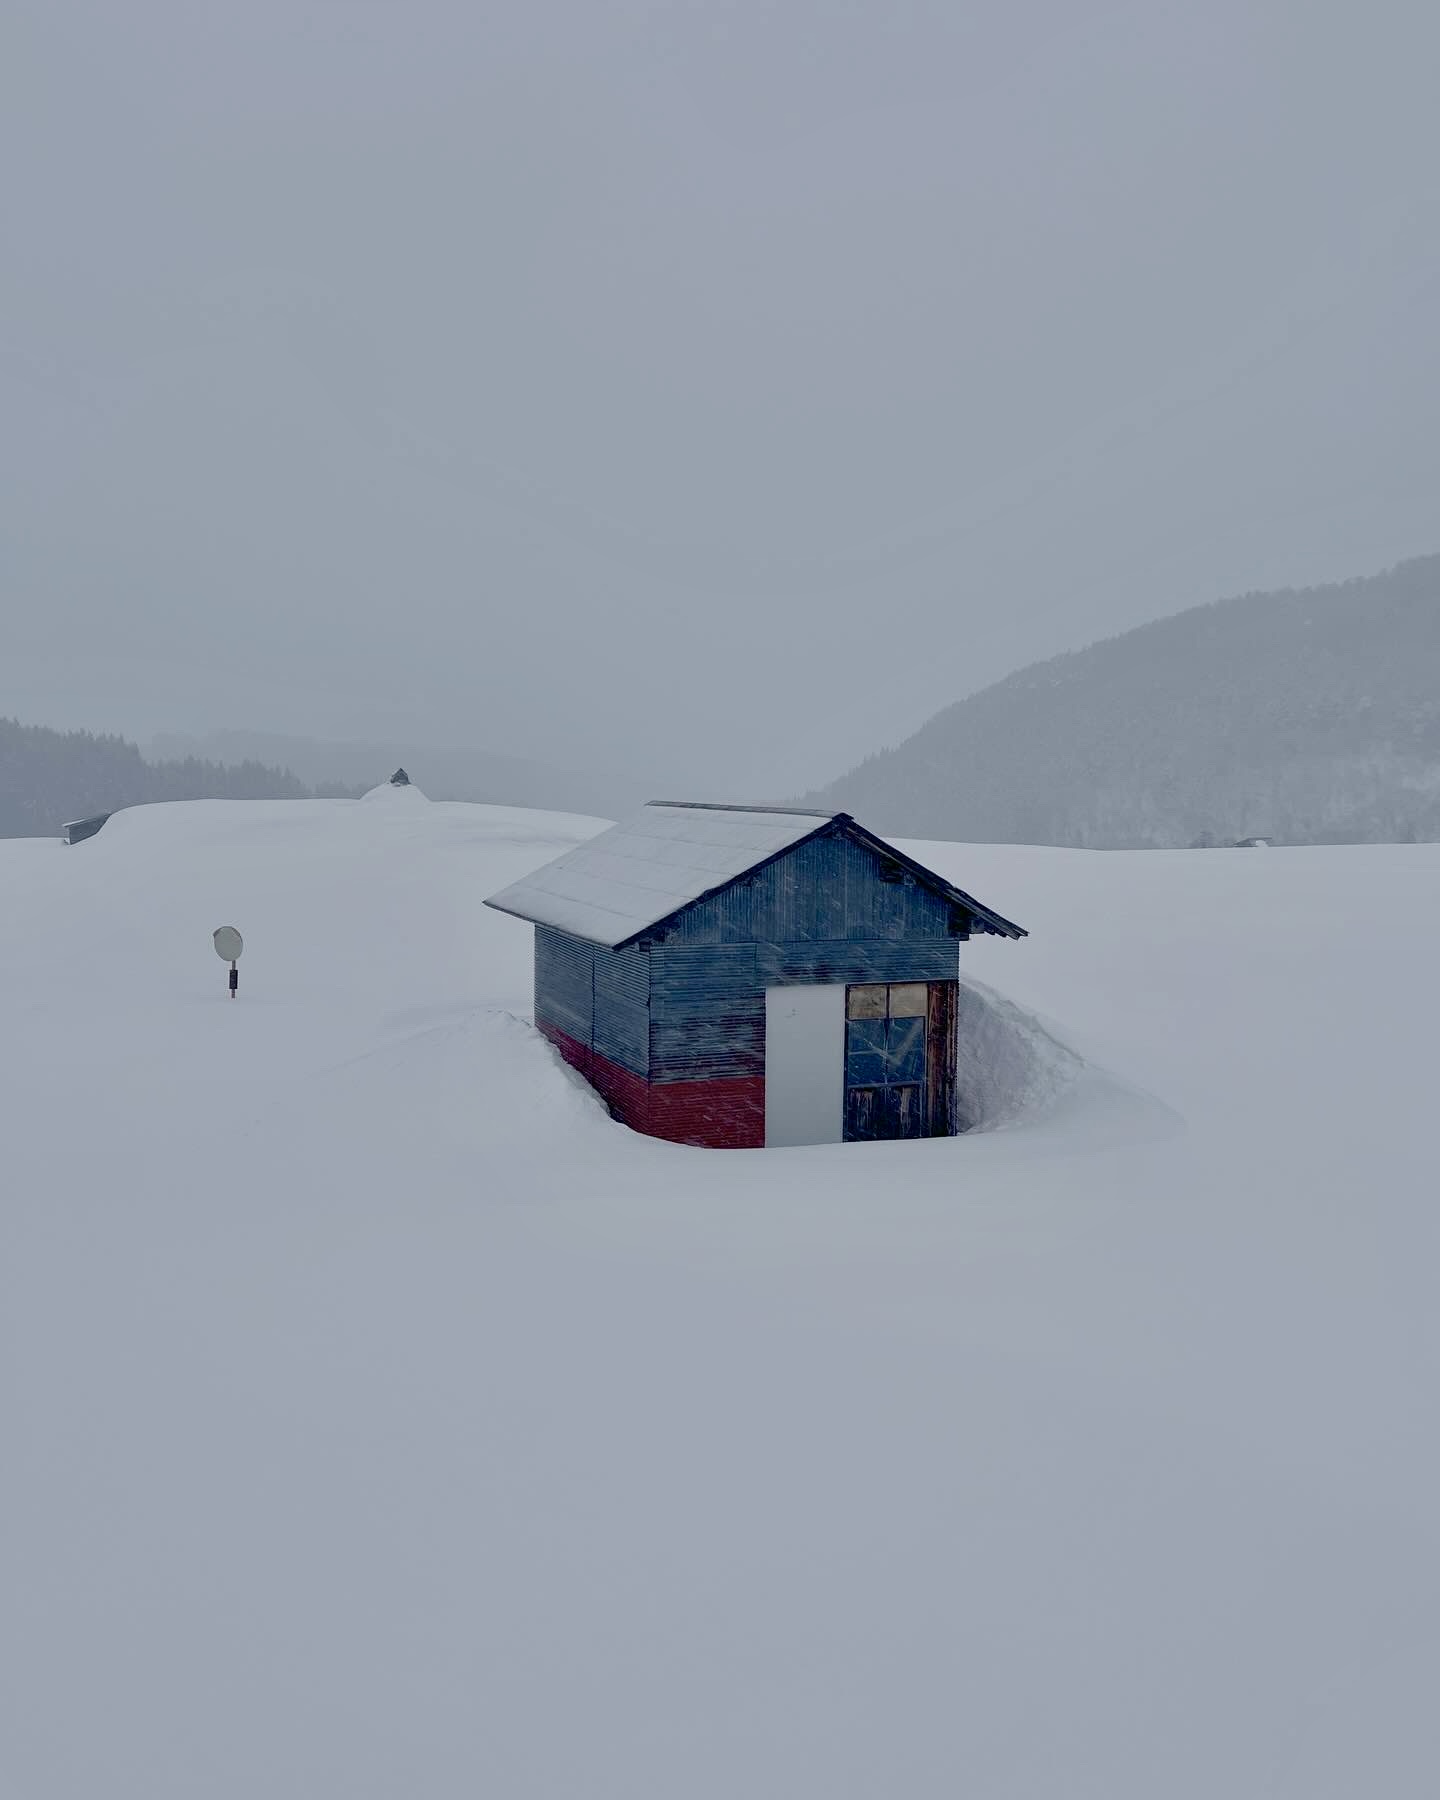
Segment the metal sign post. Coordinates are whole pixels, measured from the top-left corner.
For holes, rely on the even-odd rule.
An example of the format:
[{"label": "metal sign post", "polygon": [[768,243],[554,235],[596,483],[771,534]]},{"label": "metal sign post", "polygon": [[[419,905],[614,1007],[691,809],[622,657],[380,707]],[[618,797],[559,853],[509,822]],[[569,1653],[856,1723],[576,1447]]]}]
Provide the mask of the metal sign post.
[{"label": "metal sign post", "polygon": [[226,925],[216,929],[213,935],[214,946],[217,954],[230,965],[229,980],[229,998],[236,998],[238,991],[238,961],[244,947],[242,935],[235,927]]}]

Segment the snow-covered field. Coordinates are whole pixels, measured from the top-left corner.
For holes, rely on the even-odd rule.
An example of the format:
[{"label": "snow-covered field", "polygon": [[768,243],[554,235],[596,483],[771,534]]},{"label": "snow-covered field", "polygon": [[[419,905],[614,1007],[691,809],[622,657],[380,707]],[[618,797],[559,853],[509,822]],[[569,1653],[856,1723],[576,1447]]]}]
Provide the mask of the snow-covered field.
[{"label": "snow-covered field", "polygon": [[[121,813],[90,843],[0,842],[0,1650],[0,1795],[5,1800],[1399,1800],[1440,1793],[1440,1207],[1437,1202],[1440,847],[1124,855],[926,844],[915,852],[1034,934],[965,948],[965,971],[1003,996],[972,999],[996,1129],[949,1141],[723,1154],[661,1145],[618,1128],[528,1028],[530,931],[479,902],[597,825],[387,792],[361,803],[190,804]],[[247,936],[234,1005],[209,933],[228,921]]]}]

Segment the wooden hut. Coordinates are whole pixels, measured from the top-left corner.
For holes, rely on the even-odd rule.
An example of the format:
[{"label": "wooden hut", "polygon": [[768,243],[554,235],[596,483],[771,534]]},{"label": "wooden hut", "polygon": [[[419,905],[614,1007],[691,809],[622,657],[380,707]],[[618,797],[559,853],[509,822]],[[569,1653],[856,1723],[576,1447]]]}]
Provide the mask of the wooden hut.
[{"label": "wooden hut", "polygon": [[535,924],[535,1023],[606,1101],[615,1116],[638,1131],[690,1145],[737,1147],[949,1135],[957,1129],[955,1030],[959,944],[977,933],[1023,938],[1023,930],[862,827],[848,814],[654,801],[633,815],[487,900],[486,904]]}]

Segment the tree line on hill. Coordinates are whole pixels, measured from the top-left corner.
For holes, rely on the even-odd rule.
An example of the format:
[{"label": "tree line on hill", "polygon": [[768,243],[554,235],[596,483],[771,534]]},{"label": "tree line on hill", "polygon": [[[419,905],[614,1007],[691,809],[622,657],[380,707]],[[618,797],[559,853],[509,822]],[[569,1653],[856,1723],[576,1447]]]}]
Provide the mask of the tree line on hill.
[{"label": "tree line on hill", "polygon": [[136,745],[118,736],[23,725],[11,719],[0,719],[0,837],[58,835],[64,824],[83,817],[149,802],[216,798],[239,799],[297,799],[325,795],[354,796],[364,789],[334,784],[309,788],[287,770],[248,760],[232,765],[189,756],[176,760],[146,761]]},{"label": "tree line on hill", "polygon": [[1099,848],[1186,847],[1264,836],[1281,843],[1440,841],[1440,556],[1428,556],[1375,576],[1318,588],[1253,594],[1192,609],[1020,671],[936,714],[903,744],[877,753],[805,802],[843,809],[892,834],[979,842],[1025,842]]}]

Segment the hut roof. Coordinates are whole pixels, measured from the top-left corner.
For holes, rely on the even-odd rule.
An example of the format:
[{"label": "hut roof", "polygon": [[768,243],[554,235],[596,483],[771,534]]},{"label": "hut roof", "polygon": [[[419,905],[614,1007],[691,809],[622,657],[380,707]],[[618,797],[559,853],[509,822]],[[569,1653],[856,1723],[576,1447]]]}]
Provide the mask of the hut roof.
[{"label": "hut roof", "polygon": [[969,910],[984,930],[1019,938],[1024,932],[860,827],[847,814],[756,806],[751,807],[656,801],[486,900],[488,906],[607,947],[616,948],[836,823],[844,823],[875,850],[896,860],[936,891]]}]

